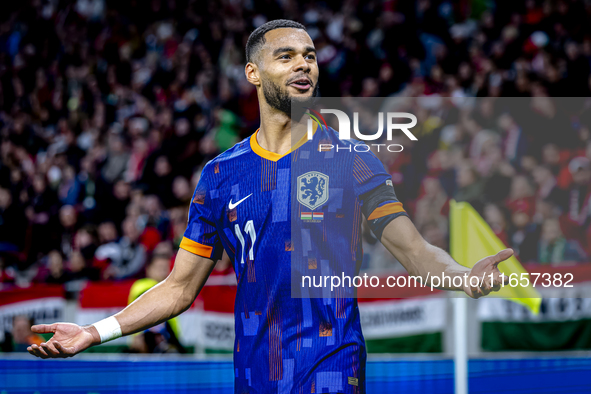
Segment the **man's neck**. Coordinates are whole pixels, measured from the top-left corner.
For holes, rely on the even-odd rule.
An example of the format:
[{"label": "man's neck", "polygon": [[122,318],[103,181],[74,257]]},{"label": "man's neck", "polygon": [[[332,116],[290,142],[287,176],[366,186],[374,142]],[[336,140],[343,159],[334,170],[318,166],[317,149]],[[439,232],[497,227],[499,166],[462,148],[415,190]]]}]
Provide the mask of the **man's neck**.
[{"label": "man's neck", "polygon": [[296,141],[299,141],[305,132],[304,124],[298,123],[294,123],[288,115],[280,111],[269,108],[266,111],[261,108],[261,121],[260,128],[256,136],[259,146],[268,151],[281,155],[288,153]]}]

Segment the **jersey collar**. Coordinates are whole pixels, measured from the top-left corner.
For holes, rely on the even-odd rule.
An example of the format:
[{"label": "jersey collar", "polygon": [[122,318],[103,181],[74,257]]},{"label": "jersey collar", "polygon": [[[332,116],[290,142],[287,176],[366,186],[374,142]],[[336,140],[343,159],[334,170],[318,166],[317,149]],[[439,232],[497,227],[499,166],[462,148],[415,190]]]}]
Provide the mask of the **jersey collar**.
[{"label": "jersey collar", "polygon": [[[269,151],[261,147],[258,143],[257,139],[257,135],[260,129],[259,127],[250,137],[250,146],[253,152],[263,158],[272,161],[278,161],[278,160],[294,151],[307,142],[307,134],[304,134],[300,140],[290,150],[283,154],[278,154],[274,152]],[[314,128],[313,133],[317,132],[316,131],[318,126],[316,122],[314,122]]]}]

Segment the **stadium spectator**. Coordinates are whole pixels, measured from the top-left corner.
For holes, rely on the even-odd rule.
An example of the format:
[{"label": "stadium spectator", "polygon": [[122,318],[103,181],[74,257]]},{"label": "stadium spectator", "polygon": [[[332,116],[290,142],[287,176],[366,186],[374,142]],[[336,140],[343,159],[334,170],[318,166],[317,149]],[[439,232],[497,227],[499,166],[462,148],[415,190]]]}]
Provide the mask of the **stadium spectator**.
[{"label": "stadium spectator", "polygon": [[66,297],[72,299],[77,298],[77,294],[86,284],[88,280],[97,279],[97,273],[91,268],[87,264],[82,254],[79,250],[74,250],[69,254],[67,259],[57,250],[53,250],[33,269],[35,273],[34,281],[40,283],[44,283],[64,285],[66,292]]},{"label": "stadium spectator", "polygon": [[576,157],[569,164],[569,169],[573,179],[573,182],[568,192],[568,213],[570,219],[582,226],[591,222],[591,161],[585,157]]},{"label": "stadium spectator", "polygon": [[542,226],[541,238],[538,244],[538,261],[542,264],[548,264],[559,265],[563,262],[575,262],[584,261],[587,257],[578,243],[574,240],[568,240],[564,236],[558,219],[546,219]]},{"label": "stadium spectator", "polygon": [[531,221],[532,216],[529,212],[534,212],[528,208],[530,207],[519,207],[512,212],[511,219],[512,229],[509,236],[510,240],[509,246],[513,248],[516,254],[516,256],[522,263],[535,261],[538,255],[537,250],[538,241],[540,236],[540,230],[539,226]]},{"label": "stadium spectator", "polygon": [[167,239],[169,235],[170,220],[168,216],[168,211],[164,210],[162,207],[159,197],[155,195],[148,195],[142,198],[142,211],[144,216],[144,220],[148,225],[157,229],[162,239]]},{"label": "stadium spectator", "polygon": [[27,206],[25,210],[25,214],[31,226],[31,248],[28,254],[30,263],[34,262],[37,258],[48,252],[52,245],[56,240],[56,235],[60,236],[53,230],[56,226],[56,219],[59,208],[59,202],[55,193],[52,189],[48,187],[45,174],[35,174],[32,181],[32,185],[29,191],[27,199]]},{"label": "stadium spectator", "polygon": [[508,198],[506,201],[506,206],[513,212],[517,210],[526,211],[530,216],[534,214],[535,204],[534,190],[530,181],[526,175],[517,175],[512,178],[510,193]]},{"label": "stadium spectator", "polygon": [[67,279],[65,283],[66,297],[76,299],[78,294],[87,283],[88,280],[96,280],[98,276],[94,270],[88,266],[82,254],[79,250],[75,250],[70,255],[67,264],[67,268],[66,275]]},{"label": "stadium spectator", "polygon": [[[256,91],[244,78],[244,42],[252,30],[270,18],[288,17],[305,23],[318,51],[318,60],[323,71],[321,92],[324,97],[384,96],[394,101],[402,97],[424,98],[406,108],[418,116],[417,142],[404,142],[404,151],[398,154],[378,154],[393,177],[399,199],[414,214],[423,235],[443,241],[449,237],[444,221],[447,197],[470,202],[482,215],[488,203],[509,209],[503,230],[507,242],[520,250],[520,257],[528,260],[537,258],[537,235],[547,219],[559,219],[566,239],[580,242],[591,255],[591,167],[591,113],[580,98],[590,95],[591,28],[585,21],[591,18],[591,9],[582,2],[489,2],[489,7],[465,7],[460,0],[408,2],[346,1],[341,8],[329,2],[244,2],[208,2],[155,0],[147,7],[141,2],[79,1],[72,7],[62,7],[62,2],[4,3],[0,4],[0,252],[4,261],[3,278],[25,285],[32,276],[24,272],[39,265],[53,249],[61,250],[68,265],[82,254],[87,267],[101,267],[100,259],[94,261],[95,248],[107,245],[121,255],[121,239],[138,238],[124,250],[150,252],[162,240],[177,245],[186,225],[187,208],[204,162],[251,134],[259,125]],[[113,278],[141,275],[145,258],[113,260],[135,262],[126,274],[115,268],[102,272]],[[478,97],[472,114],[461,106],[462,100]],[[498,97],[515,97],[505,107],[497,108]]]},{"label": "stadium spectator", "polygon": [[64,284],[67,280],[67,276],[66,274],[62,256],[60,252],[55,249],[48,254],[47,259],[47,267],[48,274],[44,281],[47,283],[60,284]]},{"label": "stadium spectator", "polygon": [[[177,318],[173,318],[134,336],[131,341],[130,352],[137,353],[168,353],[172,352],[185,353],[186,351],[179,341],[180,333],[180,326]],[[146,277],[135,281],[132,286],[129,294],[128,303],[131,303],[145,292],[166,278],[171,270],[172,249],[167,252],[168,247],[165,242],[156,247],[161,254],[154,254],[146,268]]]},{"label": "stadium spectator", "polygon": [[558,187],[556,179],[549,166],[545,165],[535,166],[532,172],[533,178],[538,187],[537,196],[539,199],[551,201],[561,207],[566,207],[566,192]]},{"label": "stadium spectator", "polygon": [[457,184],[458,188],[454,198],[458,201],[466,201],[472,205],[477,209],[482,209],[483,199],[484,183],[480,178],[476,170],[468,161],[462,163],[457,170]]},{"label": "stadium spectator", "polygon": [[420,228],[421,233],[427,242],[443,249],[447,248],[446,232],[446,228],[442,228],[440,223],[433,221],[425,223],[421,229]]},{"label": "stadium spectator", "polygon": [[9,190],[4,188],[0,188],[0,243],[3,251],[17,251],[22,249],[25,237],[26,225],[26,221],[22,207],[17,206],[18,200],[15,202]]},{"label": "stadium spectator", "polygon": [[507,232],[507,222],[505,212],[498,206],[489,202],[484,208],[483,216],[485,220],[489,225],[494,233],[506,246],[510,245]]},{"label": "stadium spectator", "polygon": [[103,266],[102,273],[103,279],[122,279],[136,276],[144,267],[147,256],[146,247],[139,242],[141,232],[137,227],[137,223],[131,218],[126,218],[123,222],[123,236],[116,242],[112,242],[99,246],[95,253],[95,259]]},{"label": "stadium spectator", "polygon": [[512,165],[518,168],[522,165],[522,160],[528,150],[528,143],[527,138],[523,130],[512,116],[508,113],[504,113],[499,118],[499,127],[501,131],[503,139],[502,143],[504,156]]},{"label": "stadium spectator", "polygon": [[172,188],[173,194],[176,200],[174,205],[177,206],[179,205],[188,206],[192,197],[193,191],[190,186],[189,181],[183,176],[177,176],[173,182]]},{"label": "stadium spectator", "polygon": [[31,327],[34,323],[30,317],[25,315],[17,315],[13,317],[12,328],[12,332],[5,332],[5,341],[2,345],[1,348],[3,352],[26,352],[28,346],[34,344],[38,345],[44,341],[43,337],[31,331]]},{"label": "stadium spectator", "polygon": [[425,177],[422,183],[422,187],[424,191],[424,196],[418,199],[416,205],[416,209],[414,217],[414,222],[418,229],[429,223],[433,222],[443,229],[447,227],[447,215],[445,215],[445,211],[448,207],[448,198],[441,186],[439,179],[432,177]]},{"label": "stadium spectator", "polygon": [[74,245],[74,239],[77,229],[76,227],[78,219],[77,217],[77,213],[74,207],[70,205],[65,205],[60,208],[59,213],[59,219],[61,227],[61,232],[60,249],[64,255],[68,256],[72,252]]},{"label": "stadium spectator", "polygon": [[98,232],[99,242],[102,245],[112,242],[116,241],[118,237],[118,233],[114,223],[110,221],[105,221],[100,224],[98,228]]},{"label": "stadium spectator", "polygon": [[86,264],[88,267],[91,265],[94,254],[98,246],[97,236],[96,229],[93,225],[85,225],[76,232],[74,240],[74,250],[80,252],[85,260]]},{"label": "stadium spectator", "polygon": [[15,279],[16,274],[16,270],[14,266],[8,263],[7,257],[0,255],[0,289],[13,283]]}]

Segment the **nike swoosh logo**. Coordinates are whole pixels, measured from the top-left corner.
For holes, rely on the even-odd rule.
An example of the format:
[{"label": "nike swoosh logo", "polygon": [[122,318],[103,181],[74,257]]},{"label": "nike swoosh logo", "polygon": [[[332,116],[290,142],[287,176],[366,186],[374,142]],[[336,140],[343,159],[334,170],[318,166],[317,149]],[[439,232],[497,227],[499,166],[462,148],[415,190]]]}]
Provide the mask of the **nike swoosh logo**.
[{"label": "nike swoosh logo", "polygon": [[233,209],[241,203],[252,195],[252,192],[251,194],[240,200],[235,203],[232,203],[232,198],[229,203],[229,208],[230,210]]}]

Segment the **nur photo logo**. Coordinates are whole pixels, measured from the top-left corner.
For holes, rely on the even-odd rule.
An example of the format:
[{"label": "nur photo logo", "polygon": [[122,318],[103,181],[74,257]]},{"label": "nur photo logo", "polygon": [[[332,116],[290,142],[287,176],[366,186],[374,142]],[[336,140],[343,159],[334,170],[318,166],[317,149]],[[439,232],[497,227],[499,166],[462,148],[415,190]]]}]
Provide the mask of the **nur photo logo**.
[{"label": "nur photo logo", "polygon": [[[344,140],[350,140],[354,134],[354,137],[362,141],[375,141],[381,138],[385,131],[387,141],[392,141],[395,129],[401,131],[412,141],[418,141],[409,129],[417,125],[417,117],[411,113],[403,112],[380,112],[377,114],[378,120],[378,130],[373,134],[362,134],[359,128],[359,112],[353,112],[353,123],[345,112],[337,109],[321,109],[320,112],[310,108],[305,108],[309,110],[309,118],[307,124],[307,134],[308,140],[312,140],[314,132],[314,121],[320,127],[328,127],[327,123],[322,114],[331,114],[337,116],[339,139]],[[380,144],[373,143],[365,145],[343,146],[335,146],[331,144],[319,144],[319,151],[328,151],[336,148],[336,151],[344,150],[349,151],[352,149],[359,152],[369,150],[368,146],[376,146],[379,153],[381,147],[385,147],[390,152],[399,152],[403,150],[403,146],[399,144]],[[411,122],[399,123],[399,119],[407,119]]]}]

